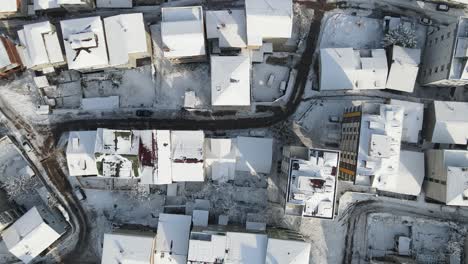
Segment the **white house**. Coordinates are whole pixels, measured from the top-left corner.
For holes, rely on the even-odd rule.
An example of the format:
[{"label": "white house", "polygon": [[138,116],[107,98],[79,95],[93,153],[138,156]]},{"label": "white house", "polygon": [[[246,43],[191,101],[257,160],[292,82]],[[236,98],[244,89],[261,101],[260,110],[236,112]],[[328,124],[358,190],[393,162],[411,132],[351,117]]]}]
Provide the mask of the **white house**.
[{"label": "white house", "polygon": [[102,20],[99,16],[90,17],[67,20],[60,21],[66,54],[69,69],[80,70],[90,70],[103,68],[109,65],[106,42]]},{"label": "white house", "polygon": [[468,102],[439,101],[435,101],[428,107],[428,120],[426,121],[428,125],[427,134],[427,139],[434,143],[455,144],[466,145],[468,137],[468,114]]},{"label": "white house", "polygon": [[203,131],[172,131],[171,136],[171,144],[172,152],[171,163],[172,181],[176,182],[180,181],[185,182],[200,182],[204,181],[204,135]]},{"label": "white house", "polygon": [[389,104],[396,105],[401,105],[404,109],[403,124],[402,137],[402,141],[410,143],[418,143],[422,129],[423,125],[424,109],[424,104],[406,101],[391,99]]},{"label": "white house", "polygon": [[388,73],[388,69],[386,55],[384,49],[360,50],[355,50],[351,48],[326,48],[320,50],[320,90],[340,90],[363,89],[385,89]]},{"label": "white house", "polygon": [[94,150],[95,152],[96,135],[96,131],[70,131],[69,138],[66,153],[67,163],[69,171],[69,176],[77,176],[98,175],[96,164]]},{"label": "white house", "polygon": [[273,142],[273,138],[243,137],[237,137],[237,151],[236,170],[240,171],[244,171],[252,173],[270,173],[272,165]]},{"label": "white house", "polygon": [[191,216],[183,215],[167,214],[161,213],[159,216],[158,230],[157,231],[154,258],[154,263],[163,263],[186,264],[187,260],[189,244],[189,240],[191,224]]},{"label": "white house", "polygon": [[424,188],[426,197],[449,205],[458,206],[468,206],[468,151],[462,150],[445,150],[435,149],[426,151],[426,176],[424,182]]},{"label": "white house", "polygon": [[163,47],[164,58],[177,60],[186,59],[191,59],[195,60],[200,58],[204,58],[206,53],[205,48],[205,39],[204,26],[203,11],[201,6],[193,6],[189,7],[174,7],[162,8],[161,36]]},{"label": "white house", "polygon": [[4,0],[0,6],[0,13],[15,13],[17,12],[19,8],[18,4],[18,0]]},{"label": "white house", "polygon": [[122,232],[117,231],[113,233],[104,234],[104,238],[102,256],[101,264],[115,264],[128,263],[151,264],[151,262],[155,241],[155,235],[151,233],[135,232],[126,231]]},{"label": "white house", "polygon": [[237,151],[235,144],[235,140],[228,138],[207,138],[205,144],[205,164],[208,170],[210,171],[211,179],[216,181],[223,182],[230,180],[234,180],[235,176]]},{"label": "white house", "polygon": [[35,70],[41,70],[47,67],[52,67],[66,64],[65,61],[55,27],[50,22],[46,21],[33,24],[25,25],[22,29],[18,31],[18,35],[20,42],[20,44],[17,49],[23,63],[26,67]]},{"label": "white house", "polygon": [[392,59],[386,85],[386,88],[389,89],[412,93],[417,79],[421,56],[421,49],[416,49],[406,48],[398,46],[393,46],[392,51]]},{"label": "white house", "polygon": [[104,18],[104,22],[105,32],[109,57],[109,64],[113,67],[136,67],[136,60],[139,59],[151,56],[151,48],[149,38],[145,28],[143,17],[143,13],[135,13],[133,14],[125,14]]},{"label": "white house", "polygon": [[266,1],[262,0],[246,0],[245,3],[246,18],[247,38],[247,44],[251,47],[261,47],[263,44],[263,40],[274,39],[287,39],[291,37],[292,31],[293,18],[292,1],[290,0],[270,0]]},{"label": "white house", "polygon": [[251,102],[250,71],[251,64],[248,56],[211,56],[211,100],[213,106],[249,106]]},{"label": "white house", "polygon": [[211,10],[205,12],[206,20],[206,31],[207,39],[217,39],[220,48],[244,48],[247,46],[246,25],[246,19],[244,10],[234,10]]},{"label": "white house", "polygon": [[2,233],[2,238],[9,251],[18,258],[25,263],[29,263],[61,237],[65,230],[65,223],[56,217],[44,207],[33,207]]},{"label": "white house", "polygon": [[290,240],[274,238],[268,238],[268,242],[267,246],[265,264],[277,264],[281,263],[294,264],[304,264],[309,263],[310,253],[311,244],[303,241]]},{"label": "white house", "polygon": [[90,10],[94,8],[94,1],[92,0],[34,0],[33,7],[35,12],[36,11],[51,10],[56,9],[63,8],[69,11],[71,11]]}]

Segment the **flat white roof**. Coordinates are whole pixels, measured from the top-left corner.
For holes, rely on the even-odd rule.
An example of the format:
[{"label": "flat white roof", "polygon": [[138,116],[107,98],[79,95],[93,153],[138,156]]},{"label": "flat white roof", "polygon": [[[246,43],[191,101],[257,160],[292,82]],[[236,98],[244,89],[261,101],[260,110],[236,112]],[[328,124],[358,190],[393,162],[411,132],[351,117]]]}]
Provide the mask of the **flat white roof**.
[{"label": "flat white roof", "polygon": [[267,264],[277,264],[281,263],[298,264],[302,264],[309,263],[310,253],[311,244],[306,242],[300,241],[278,239],[272,238],[268,238],[268,243],[265,262]]},{"label": "flat white roof", "polygon": [[133,6],[133,1],[131,0],[96,0],[97,9],[98,8],[132,8]]},{"label": "flat white roof", "polygon": [[219,47],[226,48],[243,48],[247,46],[246,41],[245,10],[218,10],[216,11],[206,11],[206,33],[208,39],[218,39],[219,43]]},{"label": "flat white roof", "polygon": [[22,30],[18,30],[18,35],[21,45],[24,49],[19,48],[18,50],[25,65],[30,68],[43,65],[47,66],[51,64],[64,62],[64,59],[61,48],[55,28],[48,21],[25,25]]},{"label": "flat white roof", "polygon": [[392,61],[387,81],[386,88],[394,90],[402,91],[411,93],[414,89],[418,73],[421,55],[421,49],[416,49],[406,48],[398,46],[393,46],[392,53]]},{"label": "flat white roof", "polygon": [[25,263],[29,263],[58,239],[62,235],[60,234],[45,222],[37,208],[33,207],[2,233],[2,238],[10,252]]},{"label": "flat white roof", "polygon": [[238,151],[237,156],[236,169],[239,171],[245,171],[253,173],[271,173],[273,146],[273,139],[271,138],[242,137],[237,137],[237,149]]},{"label": "flat white roof", "polygon": [[60,6],[57,1],[58,0],[34,0],[34,9],[35,11],[42,10],[52,9],[56,8],[60,8]]},{"label": "flat white roof", "polygon": [[373,186],[378,189],[384,191],[408,195],[418,196],[420,193],[422,185],[424,178],[425,171],[424,158],[424,153],[418,152],[401,150],[400,154],[400,158],[399,169],[398,173],[390,175],[382,175],[380,181]]},{"label": "flat white roof", "polygon": [[137,53],[149,53],[147,35],[144,24],[143,15],[142,13],[136,13],[132,14],[125,14],[104,18],[104,23],[108,49],[110,66],[115,66],[124,65],[129,63],[129,55]]},{"label": "flat white roof", "polygon": [[179,181],[204,181],[204,155],[203,151],[204,141],[204,135],[203,131],[172,131],[171,134],[171,158],[172,180],[176,182]]},{"label": "flat white roof", "polygon": [[210,138],[206,140],[206,146],[205,161],[205,165],[211,169],[211,179],[216,181],[225,182],[229,180],[233,180],[235,176],[236,162],[236,149],[233,140],[229,138],[228,139],[220,138]]},{"label": "flat white roof", "polygon": [[150,264],[151,257],[153,253],[153,247],[155,239],[154,235],[150,233],[146,234],[134,233],[114,233],[110,234],[104,234],[103,250],[101,264],[122,264],[126,263],[137,264]]},{"label": "flat white roof", "polygon": [[419,140],[419,135],[422,130],[423,123],[424,109],[424,104],[406,101],[391,99],[389,104],[403,106],[404,110],[403,124],[402,137],[403,142],[413,143],[417,143]]},{"label": "flat white roof", "polygon": [[116,130],[112,129],[98,128],[97,133],[95,149],[95,153],[119,154],[130,155],[138,155],[139,144],[140,142],[139,135],[136,131],[126,130]]},{"label": "flat white roof", "polygon": [[108,58],[107,49],[102,20],[98,15],[94,17],[91,17],[67,20],[60,21],[61,25],[63,38],[66,54],[69,69],[81,70],[86,69],[94,69],[106,67],[109,63]]},{"label": "flat white roof", "polygon": [[403,125],[403,107],[396,105],[369,103],[362,104],[362,113],[360,131],[355,183],[360,185],[371,186],[377,185],[379,181],[388,177],[392,177],[399,172],[400,150]]},{"label": "flat white roof", "polygon": [[250,61],[248,56],[211,56],[211,90],[212,106],[249,106],[251,97],[250,78]]},{"label": "flat white roof", "polygon": [[172,184],[172,177],[171,154],[171,132],[168,130],[157,130],[156,133],[157,155],[157,166],[156,171],[155,184]]},{"label": "flat white roof", "polygon": [[69,135],[68,143],[66,151],[66,155],[69,172],[69,176],[75,176],[98,175],[94,153],[96,138],[96,131],[71,131]]},{"label": "flat white roof", "polygon": [[187,263],[187,259],[189,243],[189,239],[191,224],[191,216],[183,215],[168,214],[160,213],[158,227],[156,238],[155,254],[154,257],[155,263],[176,263],[178,264]]},{"label": "flat white roof", "polygon": [[438,101],[434,101],[435,119],[435,124],[431,142],[435,143],[458,144],[464,145],[467,144],[468,134],[468,115],[464,113],[468,113],[468,103],[466,102]]},{"label": "flat white roof", "polygon": [[105,110],[118,109],[119,107],[119,96],[109,96],[107,97],[101,97],[87,98],[83,98],[81,102],[81,108],[84,110]]},{"label": "flat white roof", "polygon": [[227,247],[227,236],[223,235],[201,232],[192,232],[190,236],[189,248],[188,257],[187,261],[197,262],[201,262],[214,263],[225,258],[225,251]]},{"label": "flat white roof", "polygon": [[186,57],[201,56],[206,54],[205,49],[205,42],[203,16],[202,6],[194,6],[192,7],[176,7],[162,8],[161,36],[162,40],[164,57],[169,58],[181,58]]},{"label": "flat white roof", "polygon": [[290,38],[292,33],[293,16],[292,1],[290,0],[246,0],[245,3],[246,16],[247,36],[248,46],[261,46],[264,39],[285,38]]},{"label": "flat white roof", "polygon": [[17,0],[3,0],[1,5],[0,6],[0,13],[7,12],[16,12],[18,9],[18,4]]},{"label": "flat white roof", "polygon": [[388,70],[385,50],[381,49],[363,50],[355,50],[351,48],[326,48],[320,50],[320,90],[335,90],[358,89],[384,89],[387,81]]},{"label": "flat white roof", "polygon": [[242,233],[234,232],[228,232],[226,235],[228,243],[227,246],[227,255],[224,263],[265,263],[267,243],[268,237],[264,234]]}]

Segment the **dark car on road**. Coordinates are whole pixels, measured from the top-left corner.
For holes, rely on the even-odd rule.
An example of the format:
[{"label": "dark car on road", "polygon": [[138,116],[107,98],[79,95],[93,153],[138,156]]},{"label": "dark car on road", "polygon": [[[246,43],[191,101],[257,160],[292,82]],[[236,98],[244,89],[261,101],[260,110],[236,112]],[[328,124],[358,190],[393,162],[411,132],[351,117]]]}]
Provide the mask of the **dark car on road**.
[{"label": "dark car on road", "polygon": [[137,110],[136,113],[137,116],[140,117],[149,117],[153,115],[153,112],[148,110]]}]

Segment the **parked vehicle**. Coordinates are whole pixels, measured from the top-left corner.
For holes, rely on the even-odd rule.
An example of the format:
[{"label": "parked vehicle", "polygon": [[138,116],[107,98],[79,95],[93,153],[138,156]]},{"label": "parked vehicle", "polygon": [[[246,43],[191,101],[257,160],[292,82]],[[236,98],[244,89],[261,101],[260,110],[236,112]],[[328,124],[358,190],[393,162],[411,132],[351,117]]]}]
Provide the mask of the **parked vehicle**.
[{"label": "parked vehicle", "polygon": [[137,110],[136,113],[137,116],[140,117],[149,117],[153,115],[153,112],[149,110]]},{"label": "parked vehicle", "polygon": [[77,186],[74,191],[75,194],[78,199],[79,200],[81,201],[86,200],[86,194],[84,192],[81,187]]},{"label": "parked vehicle", "polygon": [[432,20],[426,17],[422,17],[420,20],[420,23],[424,25],[428,26],[432,25]]},{"label": "parked vehicle", "polygon": [[448,12],[450,8],[447,4],[442,3],[438,3],[440,4],[437,4],[436,9],[437,11]]}]

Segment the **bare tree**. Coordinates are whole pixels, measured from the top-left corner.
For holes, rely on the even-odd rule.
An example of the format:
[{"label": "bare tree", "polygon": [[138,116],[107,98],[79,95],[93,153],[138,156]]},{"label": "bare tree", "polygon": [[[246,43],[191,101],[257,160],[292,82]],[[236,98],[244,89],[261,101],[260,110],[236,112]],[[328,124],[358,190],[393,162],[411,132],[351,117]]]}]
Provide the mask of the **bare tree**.
[{"label": "bare tree", "polygon": [[6,191],[9,197],[9,200],[15,200],[16,197],[35,191],[35,189],[39,187],[39,184],[35,176],[32,177],[29,175],[22,174],[24,175],[19,175],[16,177],[9,177],[8,181],[7,181],[2,184],[2,188]]},{"label": "bare tree", "polygon": [[410,48],[415,48],[417,44],[416,35],[415,30],[409,27],[403,25],[399,25],[396,29],[391,30],[384,36],[383,43],[384,47],[388,47],[394,45],[403,46],[401,47]]}]

